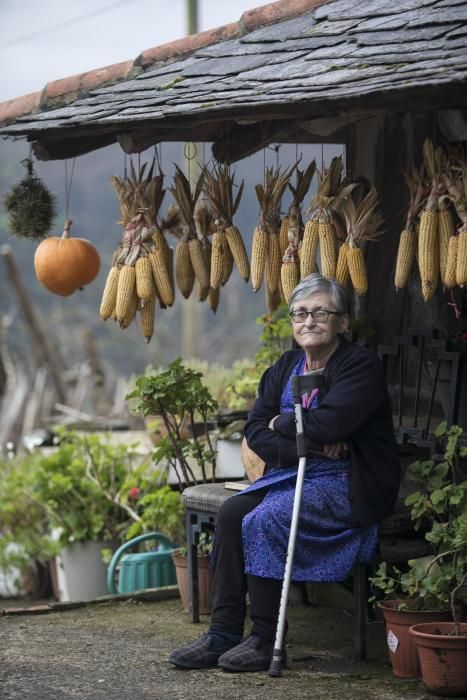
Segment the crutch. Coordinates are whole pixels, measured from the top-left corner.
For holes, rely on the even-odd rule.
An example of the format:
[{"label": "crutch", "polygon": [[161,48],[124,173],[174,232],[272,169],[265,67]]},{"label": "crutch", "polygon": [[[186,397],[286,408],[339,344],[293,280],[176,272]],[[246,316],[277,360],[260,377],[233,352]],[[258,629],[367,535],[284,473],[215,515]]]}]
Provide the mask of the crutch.
[{"label": "crutch", "polygon": [[268,674],[273,677],[281,677],[282,657],[282,650],[284,638],[286,615],[298,525],[303,489],[305,471],[308,452],[312,449],[322,452],[322,447],[312,443],[305,437],[303,428],[302,396],[316,388],[322,388],[326,385],[323,375],[306,374],[306,375],[292,377],[292,384],[297,432],[296,438],[299,461],[292,514],[290,532],[286,556],[285,567],[273,655]]}]

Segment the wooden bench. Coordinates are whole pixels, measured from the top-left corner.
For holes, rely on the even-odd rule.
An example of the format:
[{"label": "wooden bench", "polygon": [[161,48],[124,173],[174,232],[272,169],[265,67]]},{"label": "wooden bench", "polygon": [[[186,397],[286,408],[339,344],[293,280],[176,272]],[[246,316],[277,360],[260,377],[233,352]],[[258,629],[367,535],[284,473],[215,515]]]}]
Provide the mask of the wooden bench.
[{"label": "wooden bench", "polygon": [[[186,528],[188,556],[188,575],[190,595],[190,607],[189,612],[192,622],[200,622],[199,607],[197,544],[201,532],[214,530],[218,511],[223,503],[238,492],[225,488],[225,483],[217,483],[188,487],[183,494],[183,500],[186,510]],[[403,499],[399,499],[393,513],[380,524],[379,535],[379,558],[396,564],[431,553],[429,545],[421,536],[414,536],[408,511],[403,503]],[[366,564],[355,565],[352,576],[353,582],[354,640],[354,660],[366,659],[366,630],[369,568]]]}]

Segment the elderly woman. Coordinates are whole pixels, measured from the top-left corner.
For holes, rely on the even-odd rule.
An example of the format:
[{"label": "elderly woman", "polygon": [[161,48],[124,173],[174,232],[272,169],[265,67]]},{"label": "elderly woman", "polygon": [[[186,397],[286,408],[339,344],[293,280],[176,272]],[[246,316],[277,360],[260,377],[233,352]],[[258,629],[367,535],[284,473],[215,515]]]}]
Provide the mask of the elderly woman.
[{"label": "elderly woman", "polygon": [[[224,503],[218,515],[213,556],[214,577],[211,625],[208,632],[194,642],[171,653],[169,661],[178,667],[197,668],[217,666],[229,671],[257,671],[269,668],[273,650],[291,518],[298,462],[291,377],[313,371],[323,373],[326,390],[315,390],[304,399],[304,433],[312,442],[323,444],[322,454],[308,457],[292,577],[293,581],[342,581],[349,575],[355,563],[369,561],[377,546],[377,522],[392,510],[399,489],[400,467],[389,398],[381,364],[373,352],[344,338],[349,322],[349,298],[346,290],[334,281],[313,273],[296,287],[290,299],[290,311],[294,337],[299,349],[288,351],[264,374],[259,384],[258,397],[248,418],[244,432],[249,446],[265,463],[265,474],[245,490]],[[250,605],[251,633],[243,638],[247,591]]]}]

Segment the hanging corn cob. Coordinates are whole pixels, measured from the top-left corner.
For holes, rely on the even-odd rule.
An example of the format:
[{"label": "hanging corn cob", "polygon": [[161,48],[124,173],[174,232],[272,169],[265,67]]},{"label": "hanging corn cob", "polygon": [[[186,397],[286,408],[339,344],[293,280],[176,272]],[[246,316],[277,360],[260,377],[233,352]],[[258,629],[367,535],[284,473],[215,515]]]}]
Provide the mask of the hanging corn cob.
[{"label": "hanging corn cob", "polygon": [[104,321],[111,317],[115,310],[116,305],[119,269],[115,264],[110,269],[107,277],[102,298],[100,309],[100,316]]},{"label": "hanging corn cob", "polygon": [[153,288],[152,296],[146,301],[145,305],[141,308],[140,315],[140,328],[146,343],[149,343],[154,332],[156,299],[155,288]]},{"label": "hanging corn cob", "polygon": [[234,188],[234,175],[231,176],[229,166],[216,165],[211,172],[206,171],[204,185],[204,191],[210,203],[214,216],[215,233],[213,234],[210,285],[214,289],[218,289],[220,284],[225,285],[230,277],[234,263],[241,277],[248,283],[250,275],[250,266],[245,246],[240,232],[233,222],[233,218],[238,208],[242,194],[244,185],[243,180],[234,198],[233,192]]},{"label": "hanging corn cob", "polygon": [[288,218],[287,216],[282,219],[279,234],[280,253],[282,258],[288,246],[288,230],[289,226],[288,222]]},{"label": "hanging corn cob", "polygon": [[[127,328],[135,317],[138,307],[142,312],[148,303],[153,310],[155,297],[160,294],[160,305],[173,304],[173,289],[171,295],[154,271],[162,267],[159,257],[164,246],[164,260],[168,259],[167,245],[157,223],[158,214],[164,195],[162,174],[153,177],[154,160],[145,175],[148,163],[142,164],[137,174],[130,160],[130,171],[123,179],[112,175],[111,182],[119,197],[120,209],[120,222],[124,227],[121,243],[114,255],[112,268],[109,273],[103,295],[100,312],[102,318],[115,317],[121,328]],[[150,309],[143,313],[146,320],[150,316]],[[108,313],[113,301],[114,309]],[[151,334],[146,334],[145,338],[147,342]],[[164,266],[166,278],[169,271]],[[145,328],[150,329],[145,319]]]},{"label": "hanging corn cob", "polygon": [[311,218],[306,224],[304,230],[303,237],[300,248],[300,278],[303,279],[312,273],[318,271],[317,262],[316,262],[319,239],[318,224],[318,218]]},{"label": "hanging corn cob", "polygon": [[418,233],[415,222],[423,205],[424,181],[424,169],[423,164],[418,171],[412,163],[408,172],[404,173],[404,177],[406,181],[409,191],[409,203],[406,224],[400,235],[395,272],[395,283],[396,291],[405,288],[409,279],[413,264],[418,243]]},{"label": "hanging corn cob", "polygon": [[175,165],[174,186],[169,189],[178,206],[182,223],[181,232],[181,237],[176,247],[175,254],[175,274],[178,286],[182,294],[186,299],[190,296],[196,278],[202,289],[209,288],[209,280],[207,268],[203,256],[201,242],[198,238],[194,218],[195,207],[202,190],[204,178],[204,172],[202,172],[192,193],[189,181],[180,168]]},{"label": "hanging corn cob", "polygon": [[443,281],[444,285],[448,290],[454,288],[456,283],[457,258],[459,237],[458,235],[454,235],[449,239],[447,260],[445,273]]},{"label": "hanging corn cob", "polygon": [[[265,273],[268,287],[272,294],[276,292],[281,272],[281,264],[279,231],[281,227],[281,223],[279,214],[282,197],[296,165],[295,163],[282,173],[280,167],[267,169],[265,173],[265,185],[257,184],[255,189],[260,207],[260,219],[253,235],[251,261],[251,278],[253,291],[258,291],[262,284]],[[287,227],[290,229],[290,220]]]},{"label": "hanging corn cob", "polygon": [[348,263],[348,253],[350,249],[349,243],[345,240],[341,245],[339,249],[336,268],[336,281],[343,286],[347,286],[350,280],[350,273]]},{"label": "hanging corn cob", "polygon": [[448,195],[454,206],[457,215],[461,222],[457,236],[452,236],[449,242],[448,257],[445,281],[446,287],[452,288],[452,268],[455,267],[455,284],[463,287],[467,285],[467,166],[464,153],[462,149],[450,157],[448,166],[443,179],[447,187]]},{"label": "hanging corn cob", "polygon": [[288,304],[292,293],[294,289],[300,281],[300,272],[297,246],[294,242],[290,242],[288,247],[282,259],[281,271],[281,283],[283,296],[286,303]]},{"label": "hanging corn cob", "polygon": [[435,149],[431,141],[427,139],[423,144],[424,165],[430,181],[430,193],[426,201],[425,206],[420,216],[420,221],[418,243],[418,261],[420,273],[423,299],[427,301],[432,298],[438,285],[440,265],[438,221],[438,201],[440,186],[440,179],[444,166],[444,155],[441,148]]},{"label": "hanging corn cob", "polygon": [[136,312],[138,301],[136,290],[136,276],[134,266],[128,265],[123,265],[120,271],[118,279],[117,294],[115,310],[116,312],[116,318],[122,328],[128,327]]},{"label": "hanging corn cob", "polygon": [[345,218],[347,230],[347,242],[348,246],[346,258],[351,281],[356,294],[360,296],[366,294],[368,287],[368,278],[362,245],[363,241],[375,240],[380,235],[378,232],[383,222],[381,214],[378,209],[378,196],[376,191],[373,187],[364,198],[357,204],[355,202],[356,198],[355,194],[346,198],[342,203],[342,208]]},{"label": "hanging corn cob", "polygon": [[264,275],[267,257],[268,235],[264,224],[258,224],[254,230],[252,242],[251,263],[251,280],[254,293],[261,287]]},{"label": "hanging corn cob", "polygon": [[[305,250],[302,243],[301,259],[302,275],[305,276],[315,270],[316,260],[316,250],[319,242],[319,254],[321,274],[329,279],[336,278],[336,273],[338,257],[339,241],[336,229],[336,223],[342,238],[346,235],[343,229],[343,225],[337,213],[343,202],[349,196],[355,187],[355,183],[350,184],[342,179],[343,169],[342,157],[334,157],[331,162],[329,168],[322,171],[317,170],[318,184],[317,191],[311,203],[312,221],[317,220],[317,224],[311,224],[307,232],[307,238]],[[343,273],[345,260],[343,252],[341,259],[340,272]]]}]

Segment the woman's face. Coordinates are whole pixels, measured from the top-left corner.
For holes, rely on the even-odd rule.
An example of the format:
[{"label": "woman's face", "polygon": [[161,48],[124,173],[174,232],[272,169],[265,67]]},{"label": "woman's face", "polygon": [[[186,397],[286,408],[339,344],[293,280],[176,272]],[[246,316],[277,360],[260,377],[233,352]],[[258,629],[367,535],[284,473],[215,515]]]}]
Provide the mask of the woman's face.
[{"label": "woman's face", "polygon": [[[304,321],[297,322],[292,320],[294,337],[299,346],[312,357],[315,352],[321,355],[334,349],[338,341],[338,334],[345,332],[348,326],[348,318],[346,314],[339,316],[334,313],[330,313],[326,321],[316,321],[309,313]],[[293,311],[321,311],[336,312],[336,308],[332,302],[328,293],[315,293],[310,296],[294,302]]]}]

